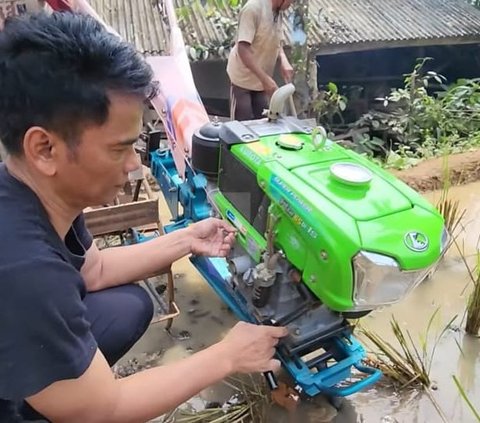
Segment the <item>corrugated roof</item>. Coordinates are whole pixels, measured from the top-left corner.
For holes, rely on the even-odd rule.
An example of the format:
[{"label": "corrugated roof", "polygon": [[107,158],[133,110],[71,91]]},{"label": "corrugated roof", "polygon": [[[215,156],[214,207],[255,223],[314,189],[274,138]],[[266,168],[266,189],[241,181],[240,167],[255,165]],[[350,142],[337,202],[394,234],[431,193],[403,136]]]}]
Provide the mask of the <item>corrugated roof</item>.
[{"label": "corrugated roof", "polygon": [[380,44],[404,45],[411,41],[415,41],[419,44],[448,43],[474,41],[480,41],[480,12],[464,0],[310,0],[310,11],[312,25],[310,33],[311,41],[319,50],[334,50],[347,45],[351,48],[373,47]]},{"label": "corrugated roof", "polygon": [[[323,53],[415,44],[419,45],[476,42],[480,42],[480,12],[464,0],[310,0],[310,11],[311,23],[309,40],[314,49]],[[163,19],[159,0],[91,0],[91,4],[100,15],[127,40],[135,45],[137,49],[147,54],[163,53],[167,47],[167,30]],[[186,45],[202,45],[213,48],[225,42],[228,37],[224,25],[220,25],[213,19],[205,16],[205,11],[192,6],[191,0],[173,0],[183,19],[182,27],[190,29],[184,31]],[[233,17],[232,10],[218,10],[220,16]]]},{"label": "corrugated roof", "polygon": [[125,39],[135,45],[138,50],[146,54],[160,54],[166,51],[168,36],[167,28],[164,22],[159,4],[162,3],[152,0],[90,0],[89,2],[99,15]]}]

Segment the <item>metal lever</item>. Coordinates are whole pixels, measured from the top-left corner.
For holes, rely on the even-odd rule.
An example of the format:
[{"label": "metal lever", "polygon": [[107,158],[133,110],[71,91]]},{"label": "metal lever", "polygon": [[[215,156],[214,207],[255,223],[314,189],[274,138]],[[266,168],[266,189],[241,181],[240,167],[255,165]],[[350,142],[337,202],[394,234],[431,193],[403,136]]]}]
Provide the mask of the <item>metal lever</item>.
[{"label": "metal lever", "polygon": [[[278,390],[279,386],[277,379],[273,371],[267,371],[263,373],[265,377],[267,384],[271,391]],[[262,322],[263,325],[274,326],[275,326],[275,322],[269,319]]]},{"label": "metal lever", "polygon": [[[286,409],[290,412],[294,412],[297,407],[300,400],[300,396],[296,390],[288,386],[284,382],[279,383],[275,375],[272,371],[268,371],[263,373],[266,379],[268,386],[271,391],[271,397],[274,403]],[[262,324],[272,326],[279,326],[278,322],[273,321],[270,319],[263,321]]]},{"label": "metal lever", "polygon": [[268,385],[271,391],[272,390],[273,391],[279,388],[278,382],[276,377],[274,373],[271,371],[267,371],[263,373],[266,379]]}]

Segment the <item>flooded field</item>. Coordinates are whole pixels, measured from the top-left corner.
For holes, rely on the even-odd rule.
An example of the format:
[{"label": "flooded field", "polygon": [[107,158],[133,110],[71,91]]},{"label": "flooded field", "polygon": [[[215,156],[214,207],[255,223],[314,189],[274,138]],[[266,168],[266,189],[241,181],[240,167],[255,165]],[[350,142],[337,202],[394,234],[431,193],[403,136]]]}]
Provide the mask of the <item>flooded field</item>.
[{"label": "flooded field", "polygon": [[[433,313],[439,309],[429,333],[433,339],[453,317],[458,316],[438,344],[431,369],[431,377],[434,382],[433,396],[445,415],[442,419],[428,395],[420,391],[396,392],[382,381],[371,389],[345,399],[337,414],[322,398],[315,404],[301,404],[293,420],[303,423],[329,421],[340,423],[366,422],[431,423],[441,422],[468,423],[477,421],[458,392],[453,380],[455,374],[474,406],[480,411],[480,339],[465,335],[463,330],[465,306],[471,288],[466,269],[454,245],[433,276],[424,282],[405,300],[399,304],[376,311],[362,320],[362,325],[376,332],[385,340],[395,342],[390,326],[390,319],[393,314],[402,328],[409,331],[413,340],[420,344],[425,335],[427,325]],[[177,301],[183,313],[173,323],[173,337],[164,332],[162,324],[152,325],[145,336],[139,341],[123,362],[136,356],[140,361],[155,353],[153,362],[166,363],[188,355],[220,339],[236,321],[235,317],[230,313],[187,260],[183,260],[174,266]],[[471,261],[475,258],[480,234],[480,183],[451,188],[450,197],[459,199],[461,207],[468,211],[463,221],[464,229],[457,240]],[[206,401],[224,401],[229,395],[229,391],[223,384],[204,391],[200,397]],[[267,422],[292,422],[292,416],[288,416],[281,410],[274,410]],[[434,203],[438,200],[440,193],[429,193],[425,196]],[[202,401],[198,399],[192,403],[202,405]],[[169,221],[166,212],[163,221]]]}]

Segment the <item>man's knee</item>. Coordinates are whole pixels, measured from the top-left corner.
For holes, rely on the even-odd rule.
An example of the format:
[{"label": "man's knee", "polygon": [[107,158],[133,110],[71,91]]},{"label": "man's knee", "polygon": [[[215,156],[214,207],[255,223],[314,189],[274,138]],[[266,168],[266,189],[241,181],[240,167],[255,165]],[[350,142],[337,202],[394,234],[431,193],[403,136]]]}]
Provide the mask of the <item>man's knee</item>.
[{"label": "man's knee", "polygon": [[148,327],[153,315],[153,303],[148,293],[138,285],[131,284],[108,289],[87,295],[85,301],[87,308],[87,316],[91,324],[91,330],[101,351],[102,351],[110,365],[114,363],[124,355],[144,333]]},{"label": "man's knee", "polygon": [[152,319],[154,311],[153,301],[145,289],[135,284],[131,284],[124,287],[127,292],[131,295],[131,299],[128,305],[128,310],[125,310],[126,315],[128,315],[129,319],[132,323],[137,322],[135,326],[147,328]]}]

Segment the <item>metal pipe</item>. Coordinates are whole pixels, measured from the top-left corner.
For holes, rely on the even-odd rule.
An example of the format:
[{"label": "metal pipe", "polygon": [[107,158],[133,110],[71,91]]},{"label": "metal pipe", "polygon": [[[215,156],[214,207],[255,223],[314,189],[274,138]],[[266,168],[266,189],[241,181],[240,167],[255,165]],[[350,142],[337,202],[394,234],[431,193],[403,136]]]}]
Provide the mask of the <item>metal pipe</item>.
[{"label": "metal pipe", "polygon": [[277,89],[273,94],[270,101],[269,110],[267,116],[270,121],[275,121],[279,118],[281,113],[284,112],[286,100],[293,95],[295,91],[295,87],[291,82]]}]

